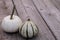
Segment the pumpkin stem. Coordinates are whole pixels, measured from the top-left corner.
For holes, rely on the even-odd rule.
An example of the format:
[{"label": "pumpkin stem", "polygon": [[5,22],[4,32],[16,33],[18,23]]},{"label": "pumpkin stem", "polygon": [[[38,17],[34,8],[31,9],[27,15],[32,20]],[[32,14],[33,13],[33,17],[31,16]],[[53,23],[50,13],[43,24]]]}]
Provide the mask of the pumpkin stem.
[{"label": "pumpkin stem", "polygon": [[16,7],[13,0],[12,0],[13,6],[14,6],[12,12],[10,19],[13,19],[14,9],[15,9],[18,16],[19,16],[17,11],[16,8]]},{"label": "pumpkin stem", "polygon": [[13,19],[13,16],[15,7],[13,7],[12,13],[10,19]]},{"label": "pumpkin stem", "polygon": [[29,21],[30,21],[30,19],[26,20]]},{"label": "pumpkin stem", "polygon": [[[13,16],[15,7],[14,5],[12,12],[10,19],[13,19]],[[13,6],[14,4],[13,0],[12,0]]]}]

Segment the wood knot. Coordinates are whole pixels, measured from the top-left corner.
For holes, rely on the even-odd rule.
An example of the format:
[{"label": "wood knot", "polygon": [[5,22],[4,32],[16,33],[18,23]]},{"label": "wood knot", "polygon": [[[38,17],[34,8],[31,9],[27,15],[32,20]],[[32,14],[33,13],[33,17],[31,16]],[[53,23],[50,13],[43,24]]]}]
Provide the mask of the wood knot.
[{"label": "wood knot", "polygon": [[53,15],[49,13],[48,15],[50,16]]}]

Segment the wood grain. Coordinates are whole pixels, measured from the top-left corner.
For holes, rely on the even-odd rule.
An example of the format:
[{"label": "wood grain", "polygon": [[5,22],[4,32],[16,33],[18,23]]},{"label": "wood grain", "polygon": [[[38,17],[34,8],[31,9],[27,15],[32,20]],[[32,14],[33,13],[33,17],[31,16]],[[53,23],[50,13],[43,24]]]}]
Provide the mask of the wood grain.
[{"label": "wood grain", "polygon": [[[51,30],[52,30],[54,35],[56,39],[56,40],[60,40],[60,30],[59,32],[60,28],[60,15],[59,17],[60,13],[59,10],[54,6],[50,0],[36,0],[38,1],[34,0],[33,0],[35,4],[35,5],[37,8],[37,10],[39,10],[41,16],[42,14],[43,19],[45,20],[48,25],[50,29]],[[38,5],[37,6],[37,4],[38,4]],[[44,10],[41,10],[42,9]]]},{"label": "wood grain", "polygon": [[[59,35],[57,34],[58,32],[57,33],[54,31],[55,30],[53,26],[57,26],[56,24],[57,24],[57,21],[54,19],[53,18],[56,18],[53,15],[50,17],[50,12],[52,12],[50,11],[51,10],[50,7],[46,7],[47,3],[46,4],[44,0],[33,0],[33,1],[32,0],[14,0],[14,2],[16,6],[16,9],[17,9],[19,16],[22,19],[23,23],[25,22],[29,17],[38,27],[39,28],[39,33],[37,37],[34,37],[33,39],[29,39],[29,40],[56,40],[50,30],[49,29],[45,22],[43,19],[44,18],[48,24],[48,25],[51,25],[49,26],[56,35]],[[1,24],[1,22],[4,17],[12,13],[11,12],[12,12],[13,5],[11,0],[3,0],[3,1],[1,0],[2,3],[0,5],[3,4],[1,7],[0,10],[2,10],[2,11],[0,11],[1,13],[0,13],[0,20],[1,20],[0,23]],[[1,25],[0,25],[0,40],[26,40],[20,36],[18,32],[14,34],[10,34],[3,32],[3,30],[1,29]],[[56,37],[59,39],[59,36]],[[59,13],[59,11],[55,11]],[[48,17],[46,17],[47,15],[48,14]],[[16,12],[15,12],[15,15],[16,15]],[[49,19],[51,18],[52,20]],[[7,9],[5,7],[7,7]],[[39,9],[37,10],[37,8]],[[42,16],[40,14],[42,14]],[[42,18],[42,16],[44,17]],[[58,23],[58,25],[60,24]],[[6,2],[4,3],[4,2]],[[38,7],[36,8],[36,7]],[[48,8],[46,9],[46,8]],[[53,23],[53,22],[55,22]],[[3,3],[4,3],[4,4]],[[6,3],[6,4],[5,3]],[[34,5],[35,4],[35,5]],[[48,5],[49,6],[49,5]],[[53,7],[54,8],[54,7]],[[57,10],[57,9],[56,10]],[[48,10],[49,10],[49,11]],[[48,11],[48,12],[47,12]],[[54,11],[53,11],[54,12]],[[41,13],[40,13],[41,12]],[[40,14],[39,13],[40,13]],[[45,14],[44,14],[45,13]],[[49,14],[48,13],[49,13]],[[52,14],[52,13],[51,13]],[[47,19],[48,19],[48,20]],[[54,21],[55,20],[55,21]],[[52,24],[51,24],[52,23]],[[56,24],[55,23],[56,23]],[[59,27],[59,26],[58,26]]]},{"label": "wood grain", "polygon": [[[27,18],[31,18],[31,20],[33,20],[38,25],[38,28],[39,28],[39,36],[36,38],[32,40],[55,40],[53,36],[47,27],[44,21],[43,20],[40,15],[38,14],[38,11],[35,8],[31,0],[18,0],[16,1],[16,0],[13,1],[15,2],[16,5],[16,7],[19,13],[20,14],[20,9],[23,10],[22,12],[23,12],[23,14],[26,14],[27,15],[26,20],[27,20]],[[22,8],[21,8],[21,5],[22,5]],[[18,8],[18,6],[20,7]],[[22,15],[23,17],[24,15]],[[17,3],[17,2],[19,2]],[[20,8],[20,9],[19,8]],[[24,9],[24,10],[23,9]],[[20,15],[21,16],[21,15]]]}]

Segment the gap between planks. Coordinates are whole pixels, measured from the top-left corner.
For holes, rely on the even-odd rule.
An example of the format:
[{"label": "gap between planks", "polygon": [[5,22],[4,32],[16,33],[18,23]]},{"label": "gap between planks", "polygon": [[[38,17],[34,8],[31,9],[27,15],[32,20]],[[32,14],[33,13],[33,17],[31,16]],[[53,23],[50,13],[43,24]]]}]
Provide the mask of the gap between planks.
[{"label": "gap between planks", "polygon": [[[60,34],[60,31],[59,30],[60,30],[60,16],[59,16],[60,14],[59,10],[53,5],[50,0],[33,0],[38,10],[39,10],[39,12],[41,12],[40,14],[42,15],[43,18],[44,18],[49,27],[53,32],[56,37],[56,40],[60,40],[60,35],[59,35]],[[41,11],[41,9],[44,9]],[[39,3],[38,2],[39,2]],[[38,5],[37,5],[38,4]]]},{"label": "gap between planks", "polygon": [[[55,40],[57,40],[56,36],[55,35],[49,26],[46,22],[42,15],[41,14],[41,13],[37,8],[34,2],[32,1],[36,9],[42,18],[49,29],[53,36],[54,36]],[[39,9],[42,10],[44,9]],[[42,2],[42,4],[43,4],[43,3]]]}]

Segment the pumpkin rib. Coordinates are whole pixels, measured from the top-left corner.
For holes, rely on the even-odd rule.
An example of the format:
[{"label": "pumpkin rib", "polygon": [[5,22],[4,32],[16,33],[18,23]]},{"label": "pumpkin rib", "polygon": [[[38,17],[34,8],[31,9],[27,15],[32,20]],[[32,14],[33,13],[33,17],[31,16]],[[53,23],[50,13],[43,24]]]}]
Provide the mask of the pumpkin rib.
[{"label": "pumpkin rib", "polygon": [[28,35],[28,22],[27,25],[26,30],[27,40],[29,36]]},{"label": "pumpkin rib", "polygon": [[38,35],[39,30],[36,24],[35,24],[38,31],[37,33]]},{"label": "pumpkin rib", "polygon": [[21,33],[23,26],[25,23],[21,26],[20,33]]},{"label": "pumpkin rib", "polygon": [[32,38],[34,35],[34,29],[31,23],[30,23],[32,28],[33,34]]}]

